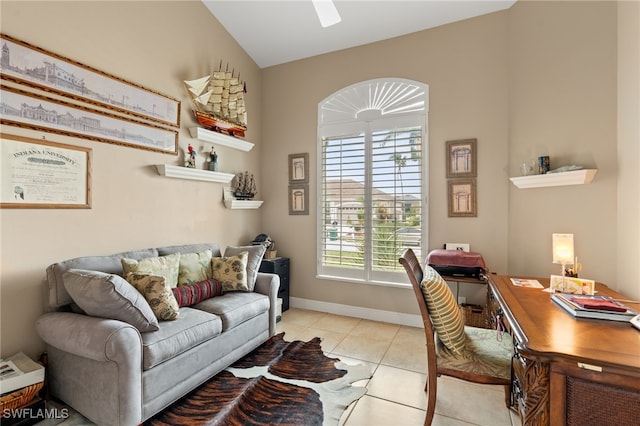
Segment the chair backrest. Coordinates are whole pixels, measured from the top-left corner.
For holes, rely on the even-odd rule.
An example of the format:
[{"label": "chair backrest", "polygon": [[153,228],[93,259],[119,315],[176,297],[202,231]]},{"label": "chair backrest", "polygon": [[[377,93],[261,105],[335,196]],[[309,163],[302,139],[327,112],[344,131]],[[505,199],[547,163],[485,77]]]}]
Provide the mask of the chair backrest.
[{"label": "chair backrest", "polygon": [[421,287],[421,283],[423,279],[423,270],[420,263],[412,249],[408,248],[403,253],[399,261],[404,267],[408,275],[418,303],[424,326],[427,343],[427,354],[429,371],[435,371],[436,360],[435,353],[435,346],[434,331],[429,314],[429,311]]}]

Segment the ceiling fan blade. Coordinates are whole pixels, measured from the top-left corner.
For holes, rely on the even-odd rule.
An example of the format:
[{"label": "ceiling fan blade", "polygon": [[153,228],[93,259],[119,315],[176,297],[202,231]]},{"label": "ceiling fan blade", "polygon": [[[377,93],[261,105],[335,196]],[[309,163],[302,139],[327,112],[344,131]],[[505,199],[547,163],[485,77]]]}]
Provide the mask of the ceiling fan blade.
[{"label": "ceiling fan blade", "polygon": [[341,18],[332,0],[312,0],[313,5],[315,9],[319,19],[322,27],[326,28],[341,22]]}]

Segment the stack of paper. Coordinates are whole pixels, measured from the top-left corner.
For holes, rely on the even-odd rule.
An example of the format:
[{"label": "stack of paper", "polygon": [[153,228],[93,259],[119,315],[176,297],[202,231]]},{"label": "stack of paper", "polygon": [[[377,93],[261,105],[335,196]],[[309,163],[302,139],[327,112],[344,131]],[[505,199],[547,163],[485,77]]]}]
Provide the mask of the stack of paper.
[{"label": "stack of paper", "polygon": [[43,366],[37,363],[21,352],[6,359],[0,361],[0,395],[44,381],[44,374],[45,370]]}]

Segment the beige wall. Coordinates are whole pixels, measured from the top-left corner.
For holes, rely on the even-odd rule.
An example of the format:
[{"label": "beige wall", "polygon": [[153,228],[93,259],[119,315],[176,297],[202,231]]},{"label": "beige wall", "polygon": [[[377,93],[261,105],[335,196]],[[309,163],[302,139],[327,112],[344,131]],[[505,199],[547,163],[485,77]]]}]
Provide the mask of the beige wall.
[{"label": "beige wall", "polygon": [[640,247],[640,79],[640,1],[625,1],[618,4],[618,95],[618,172],[617,259],[618,286],[620,290],[635,300],[640,300]]},{"label": "beige wall", "polygon": [[[508,138],[507,35],[508,13],[501,12],[386,41],[264,69],[263,115],[265,152],[264,177],[267,198],[271,201],[262,209],[264,229],[277,241],[280,253],[291,257],[291,292],[294,297],[403,313],[418,313],[412,290],[316,279],[316,222],[317,194],[315,174],[317,170],[317,107],[319,102],[331,94],[356,82],[383,77],[397,77],[419,81],[429,85],[430,110],[429,117],[429,220],[430,248],[441,247],[444,242],[469,242],[473,250],[481,251],[492,270],[507,272],[507,221],[508,217],[507,182],[504,172],[507,165]],[[445,142],[450,139],[478,138],[478,218],[447,218],[445,156]],[[311,160],[310,216],[287,216],[287,154],[308,152]]]},{"label": "beige wall", "polygon": [[[551,232],[574,232],[584,275],[606,282],[632,297],[640,297],[637,281],[629,278],[638,276],[638,96],[621,96],[638,88],[638,74],[620,70],[638,66],[638,5],[607,2],[519,2],[511,9],[395,39],[259,70],[199,1],[149,2],[1,2],[2,32],[183,100],[180,149],[190,142],[205,152],[209,147],[190,138],[187,128],[194,125],[181,80],[202,75],[222,59],[241,71],[248,84],[249,140],[257,144],[250,154],[219,148],[221,171],[255,170],[259,175],[259,198],[266,200],[260,211],[224,210],[220,184],[162,178],[150,166],[161,163],[178,164],[177,157],[74,138],[46,135],[49,139],[93,148],[93,209],[82,211],[48,210],[1,210],[1,355],[22,351],[34,356],[44,347],[34,332],[33,323],[43,309],[42,284],[46,265],[70,257],[185,242],[215,241],[223,245],[249,242],[258,232],[267,232],[277,241],[279,253],[292,258],[292,297],[417,315],[414,298],[408,290],[327,281],[315,279],[316,135],[318,101],[355,82],[381,77],[402,77],[430,84],[429,143],[430,249],[447,241],[470,242],[473,250],[482,252],[492,270],[503,273],[547,275],[560,269],[551,263]],[[444,141],[471,137],[479,138],[478,218],[455,219],[447,218]],[[518,190],[508,181],[523,160],[549,153],[554,166],[575,163],[600,169],[594,184],[576,187]],[[310,216],[287,215],[287,154],[309,152],[312,165]],[[39,138],[43,133],[10,129],[2,131]],[[634,193],[633,199],[615,195],[621,191]]]},{"label": "beige wall", "polygon": [[[160,177],[152,166],[156,164],[179,164],[177,156],[73,138],[3,127],[2,132],[74,144],[93,148],[93,201],[91,210],[1,210],[1,352],[4,357],[21,350],[33,356],[44,348],[34,331],[34,321],[44,311],[42,290],[46,266],[57,261],[84,255],[105,255],[121,251],[163,245],[211,241],[222,245],[247,243],[260,232],[258,210],[226,210],[222,204],[222,184]],[[199,1],[155,2],[152,7],[148,2],[11,2],[2,1],[2,32],[14,37],[181,100],[182,104],[182,122],[180,136],[181,156],[189,141],[199,150],[198,165],[204,160],[209,145],[190,138],[188,128],[195,125],[182,80],[203,76],[222,59],[241,72],[248,85],[249,131],[246,138],[257,144],[249,153],[218,147],[220,170],[231,173],[243,170],[259,171],[261,123],[260,116],[261,77],[259,69]]]},{"label": "beige wall", "polygon": [[575,164],[599,170],[591,185],[528,189],[518,189],[513,185],[509,185],[509,272],[516,274],[542,275],[559,274],[562,266],[552,264],[551,233],[574,233],[576,255],[584,266],[580,275],[616,286],[616,39],[616,4],[612,2],[526,2],[516,2],[509,12],[509,153],[508,176],[519,175],[518,165],[542,155],[550,155],[552,169],[561,166]]},{"label": "beige wall", "polygon": [[[265,69],[263,102],[265,157],[275,172],[264,177],[268,183],[268,198],[275,201],[264,209],[263,226],[278,242],[281,252],[292,257],[292,295],[300,298],[408,313],[417,313],[410,291],[316,279],[315,224],[316,195],[315,178],[311,187],[311,215],[286,217],[286,154],[309,151],[314,166],[317,159],[316,116],[317,103],[332,93],[358,81],[387,76],[414,79],[430,85],[429,140],[429,237],[429,248],[439,247],[446,242],[470,242],[472,250],[481,252],[493,272],[545,276],[559,272],[560,267],[551,263],[551,234],[557,231],[575,233],[576,251],[584,267],[582,275],[619,287],[616,278],[616,182],[616,2],[527,2],[519,2],[508,11],[496,13],[386,41]],[[478,193],[478,218],[447,218],[443,145],[447,139],[478,137],[479,156]],[[519,174],[518,166],[541,155],[550,155],[553,167],[576,164],[600,169],[592,185],[539,189],[517,190],[507,178]],[[296,227],[306,232],[289,232]]]}]

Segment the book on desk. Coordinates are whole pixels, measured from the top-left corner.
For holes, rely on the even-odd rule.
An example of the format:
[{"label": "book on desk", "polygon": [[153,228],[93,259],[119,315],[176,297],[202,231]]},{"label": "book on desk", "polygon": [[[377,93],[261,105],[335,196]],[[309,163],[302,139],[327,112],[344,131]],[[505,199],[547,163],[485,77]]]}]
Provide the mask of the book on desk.
[{"label": "book on desk", "polygon": [[600,319],[618,321],[629,321],[639,313],[626,306],[610,297],[602,295],[579,295],[560,293],[554,293],[551,297],[554,302],[575,318],[581,318]]}]

